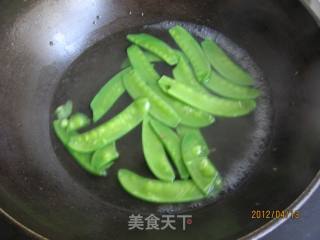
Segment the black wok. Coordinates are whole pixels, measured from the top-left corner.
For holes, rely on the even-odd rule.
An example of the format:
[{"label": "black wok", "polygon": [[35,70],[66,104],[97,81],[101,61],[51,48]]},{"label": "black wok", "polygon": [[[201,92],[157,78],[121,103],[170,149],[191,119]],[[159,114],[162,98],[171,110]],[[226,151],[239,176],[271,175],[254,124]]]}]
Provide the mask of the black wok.
[{"label": "black wok", "polygon": [[[320,183],[320,152],[320,31],[315,21],[299,1],[287,0],[129,0],[61,0],[57,1],[15,0],[2,0],[0,6],[0,211],[33,236],[42,238],[63,239],[227,239],[261,237],[276,227],[285,220],[252,219],[252,210],[297,210]],[[133,198],[121,189],[116,178],[118,168],[128,168],[144,175],[149,174],[145,166],[141,149],[140,128],[136,130],[119,142],[121,156],[106,178],[97,178],[89,175],[76,164],[56,139],[51,128],[53,108],[70,98],[74,101],[76,109],[89,114],[88,103],[105,81],[117,71],[125,56],[125,49],[128,45],[124,38],[128,32],[151,31],[162,35],[163,31],[151,29],[141,29],[145,26],[171,20],[186,22],[210,28],[206,33],[218,38],[221,44],[245,67],[256,76],[263,93],[255,113],[245,118],[218,120],[216,124],[204,131],[211,147],[216,149],[211,157],[225,179],[226,191],[215,200],[205,201],[195,204],[161,205],[146,203]],[[174,231],[128,231],[128,218],[132,213],[147,216],[152,213],[157,215],[170,214],[191,214],[193,222],[185,231],[178,229]],[[131,101],[126,95],[109,116],[116,113]]]}]

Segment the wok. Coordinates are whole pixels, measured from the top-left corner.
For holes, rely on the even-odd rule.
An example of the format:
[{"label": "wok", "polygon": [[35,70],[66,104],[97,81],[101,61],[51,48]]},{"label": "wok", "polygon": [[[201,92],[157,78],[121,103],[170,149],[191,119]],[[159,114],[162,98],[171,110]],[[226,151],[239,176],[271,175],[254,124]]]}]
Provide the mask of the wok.
[{"label": "wok", "polygon": [[[56,1],[16,0],[1,0],[0,5],[0,157],[0,211],[35,238],[66,239],[213,239],[257,238],[263,236],[282,223],[286,219],[252,219],[252,210],[297,210],[320,183],[320,152],[320,31],[314,19],[299,1],[287,0],[129,0],[60,0]],[[140,145],[141,139],[139,128],[121,140],[118,145],[121,156],[106,178],[97,178],[86,173],[74,162],[54,136],[51,125],[54,108],[68,99],[74,100],[76,109],[89,114],[88,103],[100,87],[117,71],[125,56],[126,43],[125,36],[130,32],[149,31],[165,36],[163,29],[177,22],[183,23],[199,35],[208,34],[213,37],[241,64],[255,76],[263,92],[255,113],[247,117],[236,119],[218,119],[217,123],[203,132],[214,150],[211,157],[225,180],[225,190],[217,199],[188,204],[164,205],[146,203],[129,196],[119,185],[116,176],[118,168],[127,168],[144,175],[148,175]],[[140,231],[128,231],[128,219],[131,214],[151,215],[175,214],[190,214],[193,222],[186,230]],[[131,100],[126,95],[112,111],[111,116],[127,105]]]}]

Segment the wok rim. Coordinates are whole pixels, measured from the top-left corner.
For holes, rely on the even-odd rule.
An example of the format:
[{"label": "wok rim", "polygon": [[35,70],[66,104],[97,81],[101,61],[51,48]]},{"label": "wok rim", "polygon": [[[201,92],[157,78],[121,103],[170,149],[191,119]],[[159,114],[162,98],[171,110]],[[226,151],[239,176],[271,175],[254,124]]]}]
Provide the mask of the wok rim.
[{"label": "wok rim", "polygon": [[[320,169],[315,176],[302,193],[284,210],[289,211],[298,211],[307,201],[320,186]],[[258,228],[250,233],[244,236],[239,238],[239,240],[255,239],[259,239],[265,236],[287,221],[290,217],[286,218],[280,219],[273,219]],[[6,219],[32,238],[42,240],[48,240],[48,238],[41,234],[33,230],[22,223],[16,219],[7,212],[0,206],[0,214],[6,218]]]}]

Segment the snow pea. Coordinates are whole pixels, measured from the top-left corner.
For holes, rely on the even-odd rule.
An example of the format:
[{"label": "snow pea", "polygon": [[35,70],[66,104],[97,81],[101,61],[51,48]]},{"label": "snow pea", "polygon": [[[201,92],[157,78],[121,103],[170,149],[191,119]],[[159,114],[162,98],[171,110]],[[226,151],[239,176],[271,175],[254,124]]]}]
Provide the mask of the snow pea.
[{"label": "snow pea", "polygon": [[67,132],[65,126],[64,128],[61,124],[62,120],[55,120],[53,123],[53,127],[55,131],[55,133],[59,139],[64,145],[68,151],[81,167],[86,170],[90,173],[97,176],[106,176],[106,173],[104,169],[97,170],[97,169],[92,166],[90,162],[91,160],[92,153],[82,153],[75,151],[68,147],[68,143],[70,138],[74,133]]},{"label": "snow pea", "polygon": [[142,121],[144,117],[148,112],[150,108],[150,104],[149,100],[145,98],[142,98],[135,101],[131,104],[124,110],[110,120],[91,130],[87,132],[80,134],[75,135],[70,138],[68,145],[71,149],[81,152],[92,152],[97,150],[115,141],[123,136],[129,132],[133,129]]},{"label": "snow pea", "polygon": [[147,58],[139,47],[135,45],[131,45],[127,50],[128,57],[131,65],[134,70],[145,80],[148,82],[155,82],[159,80],[160,76],[154,68],[152,64],[149,62]]},{"label": "snow pea", "polygon": [[130,67],[121,71],[110,79],[100,90],[93,99],[90,105],[93,115],[93,121],[96,122],[102,118],[110,109],[121,96],[125,91],[122,81],[122,76],[129,71],[130,71]]},{"label": "snow pea", "polygon": [[225,99],[212,95],[200,93],[196,91],[190,87],[182,83],[175,81],[168,77],[164,76],[159,80],[159,84],[163,91],[176,98],[194,107],[212,114],[217,116],[228,117],[237,117],[245,115],[251,112],[255,109],[256,105],[255,100],[233,100]]},{"label": "snow pea", "polygon": [[199,147],[198,152],[202,154],[199,155],[204,156],[208,156],[210,152],[209,146],[208,146],[206,141],[200,130],[196,128],[187,127],[187,126],[180,125],[177,127],[177,131],[180,137],[181,138],[190,133],[192,133],[197,139],[199,143]]},{"label": "snow pea", "polygon": [[202,139],[198,139],[197,134],[191,133],[187,133],[182,140],[182,151],[183,159],[188,170],[193,180],[198,187],[202,190],[205,195],[209,195],[213,192],[217,192],[221,190],[222,184],[220,175],[216,169],[208,158],[208,157],[202,155],[201,151],[198,150],[202,148]]},{"label": "snow pea", "polygon": [[72,113],[73,108],[73,104],[72,101],[68,100],[66,103],[56,108],[55,113],[57,117],[57,119],[65,119],[69,117]]},{"label": "snow pea", "polygon": [[167,158],[165,150],[160,140],[153,130],[150,125],[149,118],[146,117],[143,122],[142,133],[143,152],[148,166],[151,171],[157,178],[161,180],[170,182],[174,181],[175,177],[174,171],[170,163],[168,158]]},{"label": "snow pea", "polygon": [[181,152],[181,140],[179,136],[171,129],[165,125],[158,121],[154,119],[150,120],[151,125],[162,143],[165,148],[173,161],[179,174],[182,179],[187,179],[189,178],[189,174],[187,169],[186,168],[182,159]]},{"label": "snow pea", "polygon": [[188,85],[194,89],[199,92],[205,93],[209,93],[206,89],[206,88],[201,85],[199,81],[195,78],[193,71],[186,57],[182,52],[178,51],[177,52],[178,56],[179,54],[179,61],[175,68],[173,70],[173,77],[178,81],[184,83]]},{"label": "snow pea", "polygon": [[193,127],[205,127],[211,125],[215,120],[215,118],[210,114],[201,110],[197,109],[178,100],[164,93],[156,82],[155,84],[150,84],[150,86],[154,92],[158,95],[168,104],[173,108],[179,117],[180,119],[180,123]]},{"label": "snow pea", "polygon": [[149,85],[141,79],[140,75],[133,70],[126,74],[123,79],[124,85],[126,89],[130,96],[134,99],[141,97],[147,97],[151,104],[150,114],[157,119],[167,125],[172,127],[176,127],[180,122],[180,118],[174,109],[157,94],[153,90]]},{"label": "snow pea", "polygon": [[250,87],[238,85],[231,82],[227,80],[221,75],[218,73],[214,71],[213,70],[211,76],[208,80],[203,83],[207,88],[211,90],[215,93],[220,95],[221,96],[233,99],[243,100],[250,99],[254,99],[258,97],[259,97],[260,93],[257,89]]},{"label": "snow pea", "polygon": [[225,77],[230,81],[237,84],[242,85],[252,85],[254,82],[254,80],[250,74],[243,69],[230,58],[215,42],[209,39],[205,39],[201,44],[204,51],[207,57],[207,58],[215,70],[217,70],[221,75]]},{"label": "snow pea", "polygon": [[182,102],[175,100],[177,99],[172,99],[171,102],[172,106],[180,117],[181,119],[181,123],[188,126],[193,127],[200,127],[198,128],[206,127],[214,123],[215,119],[211,114],[193,107]]},{"label": "snow pea", "polygon": [[[159,58],[159,57],[149,52],[144,52],[145,57],[147,58],[149,62],[154,63],[163,61]],[[131,66],[130,63],[129,59],[127,57],[121,65],[121,69],[124,69]]]},{"label": "snow pea", "polygon": [[[173,114],[175,115],[175,119],[178,120],[187,125],[197,127],[202,127],[210,125],[214,120],[212,115],[200,110],[196,109],[181,102],[163,93],[159,86],[157,82],[160,78],[160,77],[151,64],[144,55],[141,49],[135,46],[133,46],[128,49],[129,57],[131,63],[133,67],[136,72],[145,83],[150,87],[154,94],[161,98],[163,103],[167,104],[167,109],[171,108],[171,114],[170,118],[166,121],[164,117],[160,117],[159,113],[152,110],[151,113],[154,117],[172,127],[176,127],[167,122],[174,118]],[[152,104],[155,108],[156,108],[156,104]],[[142,93],[141,91],[138,92]],[[133,88],[130,89],[133,90]]]},{"label": "snow pea", "polygon": [[211,69],[210,63],[208,61],[201,47],[197,41],[187,30],[182,27],[178,25],[169,30],[170,34],[177,44],[182,50],[186,55],[190,61],[191,65],[192,65],[196,75],[197,79],[201,82],[207,80],[210,75]]},{"label": "snow pea", "polygon": [[131,171],[124,169],[120,169],[118,172],[118,179],[123,188],[130,194],[138,198],[149,202],[158,203],[174,203],[189,202],[202,199],[205,197],[204,195],[194,183],[192,180],[178,180],[171,183],[143,177],[138,175]]},{"label": "snow pea", "polygon": [[72,132],[85,127],[89,125],[91,123],[91,119],[90,121],[89,117],[82,113],[75,113],[69,118],[67,128],[67,132]]},{"label": "snow pea", "polygon": [[175,52],[168,44],[161,40],[149,34],[142,33],[140,34],[131,34],[127,35],[127,39],[133,43],[149,51],[158,56],[162,59],[168,64],[172,66],[173,65],[177,64],[178,60],[178,59]]},{"label": "snow pea", "polygon": [[104,170],[104,171],[112,166],[114,162],[114,160],[118,158],[119,156],[119,154],[117,150],[115,142],[112,143],[96,151],[93,155],[91,160],[91,164],[93,168],[97,169],[97,171]]}]

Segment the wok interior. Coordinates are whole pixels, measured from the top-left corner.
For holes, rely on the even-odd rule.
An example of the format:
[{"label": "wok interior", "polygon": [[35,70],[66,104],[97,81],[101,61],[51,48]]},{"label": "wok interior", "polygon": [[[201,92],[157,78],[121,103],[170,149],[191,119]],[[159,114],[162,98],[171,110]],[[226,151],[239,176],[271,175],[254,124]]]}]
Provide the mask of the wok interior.
[{"label": "wok interior", "polygon": [[[251,211],[255,209],[277,210],[286,208],[297,198],[311,181],[319,169],[317,142],[320,135],[318,86],[319,72],[319,31],[313,20],[298,2],[288,1],[228,1],[129,1],[85,1],[80,5],[74,1],[48,2],[37,3],[32,1],[21,4],[7,1],[0,15],[0,34],[4,37],[0,45],[2,55],[1,64],[6,67],[0,70],[1,82],[1,140],[0,149],[2,153],[0,203],[6,211],[31,228],[51,238],[78,238],[112,239],[126,236],[128,216],[132,213],[173,213],[186,212],[193,215],[193,224],[188,229],[188,233],[163,231],[156,234],[141,232],[130,232],[131,238],[161,238],[193,239],[201,235],[205,238],[220,239],[233,239],[244,235],[264,224],[266,220],[251,220]],[[264,94],[258,105],[256,113],[245,118],[219,120],[204,133],[213,149],[212,159],[224,176],[229,190],[216,200],[207,200],[199,204],[157,205],[142,202],[131,197],[121,189],[116,179],[116,171],[120,168],[128,168],[146,176],[151,176],[143,160],[139,128],[118,143],[121,157],[106,179],[89,176],[75,164],[53,135],[51,127],[53,108],[69,98],[75,102],[76,109],[89,114],[89,102],[105,80],[118,71],[128,45],[124,36],[129,32],[137,32],[143,26],[162,22],[166,20],[178,20],[208,27],[217,31],[223,44],[225,39],[230,39],[225,46],[244,65],[249,55],[257,67],[247,66],[260,81]],[[125,95],[106,119],[122,109],[132,100]],[[239,55],[238,47],[229,46],[238,46],[249,54]],[[163,36],[163,31],[153,30],[157,34]]]}]

